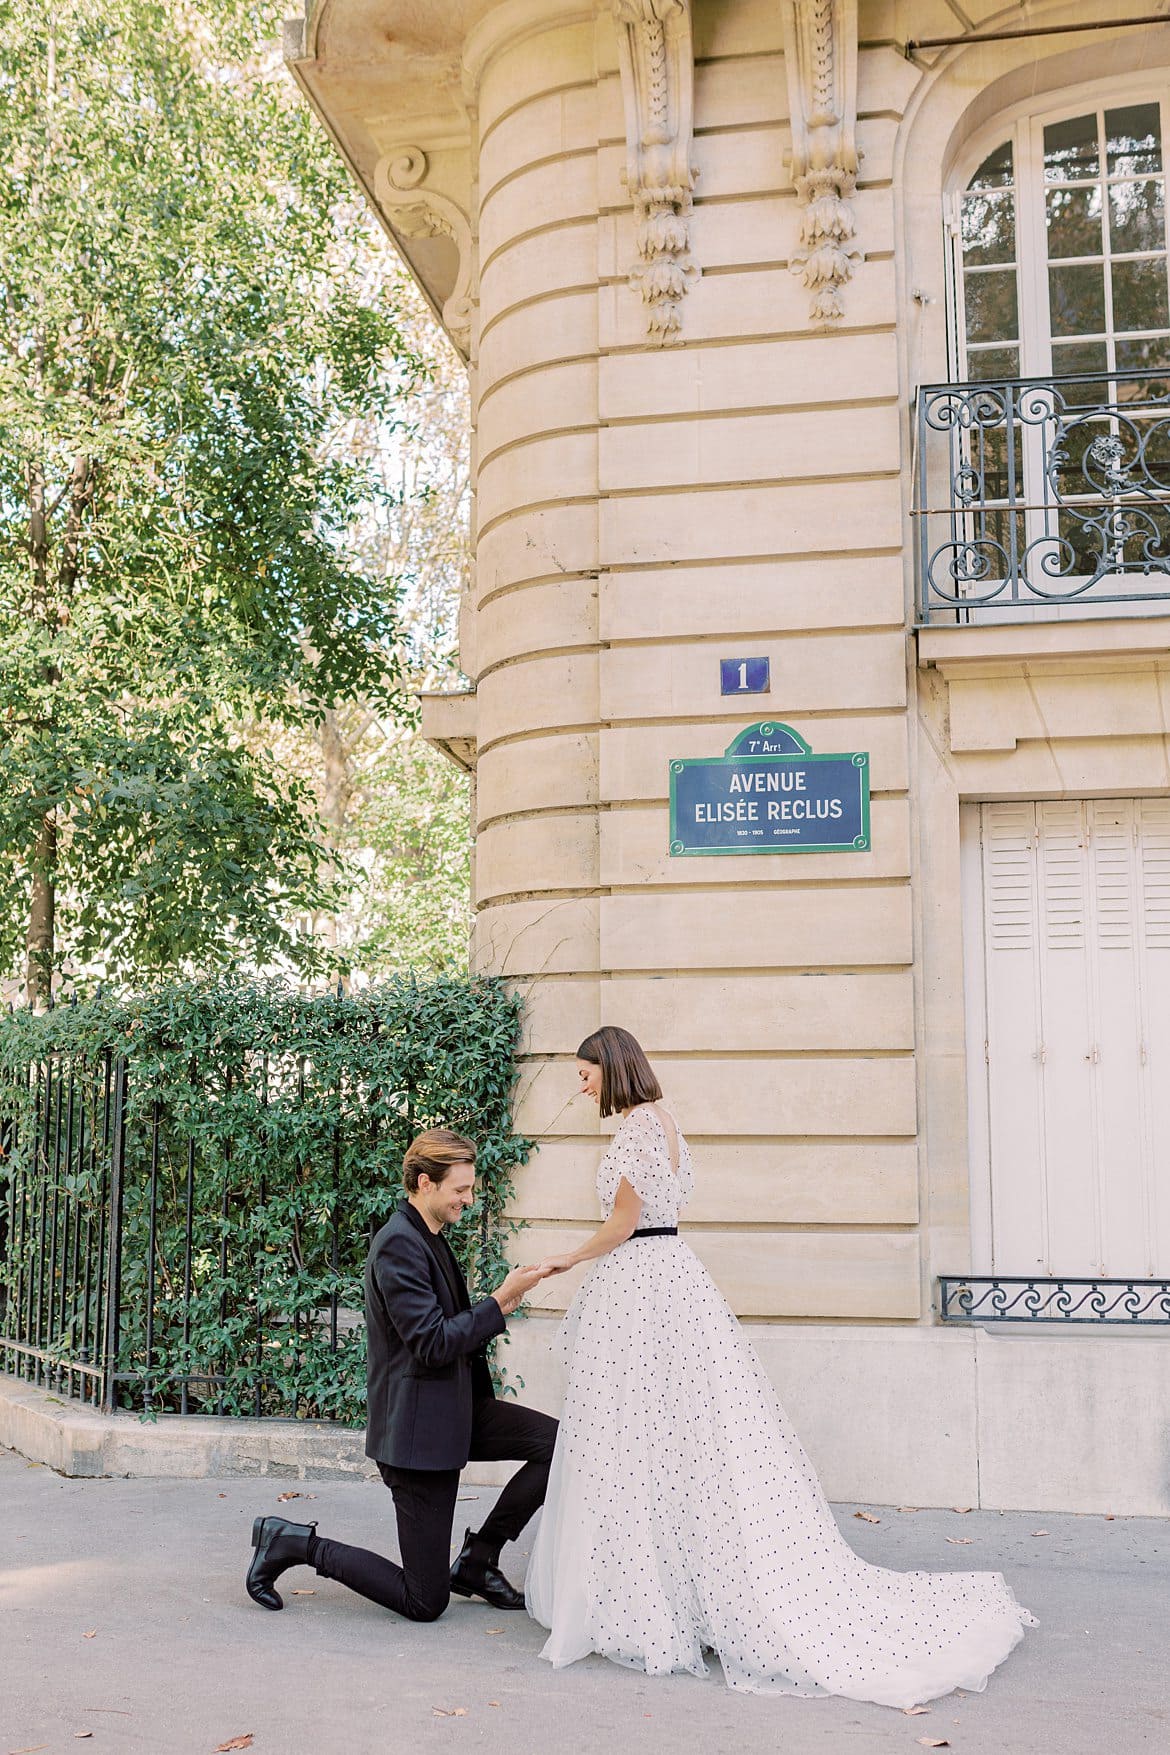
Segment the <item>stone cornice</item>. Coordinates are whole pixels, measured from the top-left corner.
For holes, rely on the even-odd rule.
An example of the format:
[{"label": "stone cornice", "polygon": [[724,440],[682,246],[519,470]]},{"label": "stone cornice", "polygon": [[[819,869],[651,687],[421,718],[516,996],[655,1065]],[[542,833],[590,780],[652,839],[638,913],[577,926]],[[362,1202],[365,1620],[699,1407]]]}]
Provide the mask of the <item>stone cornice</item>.
[{"label": "stone cornice", "polygon": [[835,324],[843,315],[842,290],[851,278],[861,253],[854,242],[855,224],[852,207],[860,156],[856,143],[858,0],[781,0],[792,137],[791,170],[801,211],[800,238],[790,264],[811,292],[810,317],[819,327]]}]

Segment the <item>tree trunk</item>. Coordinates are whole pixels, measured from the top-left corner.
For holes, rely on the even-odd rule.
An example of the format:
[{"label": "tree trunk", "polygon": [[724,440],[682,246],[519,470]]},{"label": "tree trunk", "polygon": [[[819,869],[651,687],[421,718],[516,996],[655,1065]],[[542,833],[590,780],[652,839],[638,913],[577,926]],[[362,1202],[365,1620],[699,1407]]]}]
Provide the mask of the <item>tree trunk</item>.
[{"label": "tree trunk", "polygon": [[27,949],[26,997],[30,1006],[41,1007],[47,1004],[51,996],[55,949],[55,890],[57,855],[57,828],[55,814],[50,810],[42,818],[34,857],[29,920],[26,945]]}]

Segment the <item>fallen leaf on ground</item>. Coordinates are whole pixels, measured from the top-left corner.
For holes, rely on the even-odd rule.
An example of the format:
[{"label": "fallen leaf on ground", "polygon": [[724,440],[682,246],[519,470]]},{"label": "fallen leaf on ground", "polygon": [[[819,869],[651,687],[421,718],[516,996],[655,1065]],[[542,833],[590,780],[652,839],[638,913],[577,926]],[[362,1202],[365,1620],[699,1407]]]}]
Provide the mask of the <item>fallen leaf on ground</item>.
[{"label": "fallen leaf on ground", "polygon": [[859,1518],[872,1524],[879,1524],[881,1519],[864,1510],[859,1510],[854,1513],[855,1518]]},{"label": "fallen leaf on ground", "polygon": [[1115,1514],[1104,1514],[1104,1521],[1115,1521]]},{"label": "fallen leaf on ground", "polygon": [[444,1708],[432,1707],[433,1715],[438,1716],[448,1717],[452,1716],[457,1717],[467,1716],[467,1709],[463,1708],[443,1709]]},{"label": "fallen leaf on ground", "polygon": [[1033,1537],[1042,1537],[1049,1536],[1050,1532],[1045,1529],[1042,1529],[1031,1532]]},{"label": "fallen leaf on ground", "polygon": [[226,1755],[226,1752],[249,1748],[253,1745],[253,1733],[247,1733],[231,1739],[216,1746],[215,1755]]},{"label": "fallen leaf on ground", "polygon": [[495,1700],[488,1701],[488,1706],[494,1708],[500,1708],[500,1702]]},{"label": "fallen leaf on ground", "polygon": [[463,1493],[457,1495],[457,1502],[472,1502],[478,1499],[479,1495],[475,1493]]},{"label": "fallen leaf on ground", "polygon": [[[49,1745],[36,1745],[34,1746],[26,1746],[22,1749],[10,1751],[8,1755],[35,1755],[36,1751],[47,1749]],[[28,1465],[31,1466],[40,1466],[38,1465]]]},{"label": "fallen leaf on ground", "polygon": [[504,1627],[490,1627],[484,1630],[487,1636],[503,1635]]},{"label": "fallen leaf on ground", "polygon": [[87,1639],[92,1639],[96,1637],[97,1629],[83,1632],[83,1637]]},{"label": "fallen leaf on ground", "polygon": [[950,1747],[948,1739],[939,1739],[926,1737],[922,1737],[916,1740],[923,1746],[935,1748],[944,1747]]},{"label": "fallen leaf on ground", "polygon": [[951,1508],[955,1513],[963,1515],[970,1513],[972,1508],[969,1506],[956,1506]]},{"label": "fallen leaf on ground", "polygon": [[93,1732],[89,1730],[85,1730],[74,1733],[74,1739],[84,1739],[93,1737]]},{"label": "fallen leaf on ground", "polygon": [[953,1545],[972,1545],[974,1538],[965,1538],[947,1537],[946,1541]]},{"label": "fallen leaf on ground", "polygon": [[294,1589],[290,1594],[297,1595],[312,1595],[316,1594],[315,1589],[309,1588],[302,1588],[298,1589]]},{"label": "fallen leaf on ground", "polygon": [[920,1508],[909,1506],[900,1506],[896,1509],[901,1513],[915,1513]]},{"label": "fallen leaf on ground", "polygon": [[913,1716],[928,1714],[931,1710],[923,1705],[916,1705],[906,1709],[903,1709],[904,1715]]},{"label": "fallen leaf on ground", "polygon": [[228,1495],[223,1492],[221,1492],[216,1495],[221,1499],[226,1499]]},{"label": "fallen leaf on ground", "polygon": [[297,1491],[287,1491],[279,1494],[277,1497],[277,1503],[284,1503],[302,1497],[301,1493]]}]

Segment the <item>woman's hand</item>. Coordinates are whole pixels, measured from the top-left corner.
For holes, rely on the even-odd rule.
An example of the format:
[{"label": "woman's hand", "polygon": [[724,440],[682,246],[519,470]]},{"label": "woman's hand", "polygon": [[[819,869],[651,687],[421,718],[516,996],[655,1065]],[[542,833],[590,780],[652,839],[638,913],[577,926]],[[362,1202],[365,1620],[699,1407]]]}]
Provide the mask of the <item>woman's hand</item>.
[{"label": "woman's hand", "polygon": [[540,1264],[540,1269],[542,1276],[554,1275],[568,1271],[578,1265],[576,1257],[570,1253],[546,1257]]}]

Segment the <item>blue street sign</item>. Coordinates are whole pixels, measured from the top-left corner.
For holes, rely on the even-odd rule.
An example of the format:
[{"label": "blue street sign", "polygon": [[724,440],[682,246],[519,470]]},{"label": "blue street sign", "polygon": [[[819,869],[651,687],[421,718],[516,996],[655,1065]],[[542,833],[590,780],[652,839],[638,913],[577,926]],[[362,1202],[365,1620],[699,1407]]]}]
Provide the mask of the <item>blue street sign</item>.
[{"label": "blue street sign", "polygon": [[769,722],[752,725],[734,739],[724,756],[670,761],[670,855],[705,855],[796,852],[864,851],[870,848],[869,795],[869,759],[867,753],[813,754],[809,745],[790,726]]},{"label": "blue street sign", "polygon": [[766,692],[770,686],[770,660],[766,657],[720,659],[721,694],[749,694]]}]

